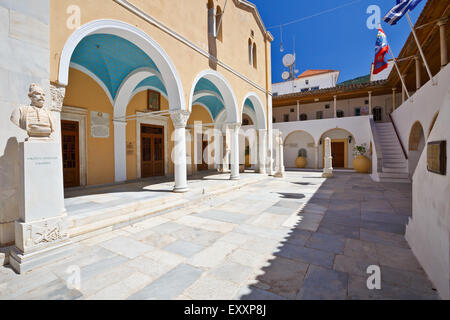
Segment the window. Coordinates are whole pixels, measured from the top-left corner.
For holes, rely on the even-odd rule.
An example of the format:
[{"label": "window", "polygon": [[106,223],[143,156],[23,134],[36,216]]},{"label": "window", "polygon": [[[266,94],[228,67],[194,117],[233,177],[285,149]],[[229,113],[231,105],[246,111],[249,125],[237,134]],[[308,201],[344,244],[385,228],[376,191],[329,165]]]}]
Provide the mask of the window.
[{"label": "window", "polygon": [[303,113],[303,114],[300,115],[300,121],[306,121],[307,119],[307,115]]},{"label": "window", "polygon": [[359,107],[357,108],[355,108],[355,116],[360,116],[361,114],[361,108]]},{"label": "window", "polygon": [[278,92],[274,92],[273,91],[272,96],[278,96]]},{"label": "window", "polygon": [[249,125],[249,120],[246,118],[244,118],[242,124],[242,125],[246,126],[244,125]]},{"label": "window", "polygon": [[294,111],[293,107],[292,109],[291,107],[290,112],[293,113]]},{"label": "window", "polygon": [[274,116],[272,120],[273,120],[273,123],[276,123],[276,118]]},{"label": "window", "polygon": [[365,105],[368,105],[369,104],[369,100],[365,100]]},{"label": "window", "polygon": [[336,114],[338,118],[340,118],[344,117],[344,111],[342,110],[337,110]]},{"label": "window", "polygon": [[316,119],[323,119],[323,111],[317,111],[316,114]]},{"label": "window", "polygon": [[311,90],[319,90],[319,86],[315,86],[317,87],[312,87]]},{"label": "window", "polygon": [[309,88],[305,88],[301,89],[301,92],[305,92],[309,91]]},{"label": "window", "polygon": [[253,67],[256,68],[257,68],[257,50],[256,45],[254,42],[252,51],[253,55]]},{"label": "window", "polygon": [[283,116],[284,122],[289,122],[289,114],[284,114]]},{"label": "window", "polygon": [[215,37],[216,26],[215,23],[216,23],[215,14],[214,4],[213,0],[209,0],[208,3],[207,7],[208,9],[208,31],[209,35]]},{"label": "window", "polygon": [[249,64],[252,65],[253,65],[253,48],[252,41],[249,37],[248,42],[248,54]]},{"label": "window", "polygon": [[309,80],[305,80],[305,84],[308,85],[309,85]]},{"label": "window", "polygon": [[216,12],[216,39],[222,42],[222,37],[223,23],[222,14],[222,10],[219,5],[218,7],[217,5]]},{"label": "window", "polygon": [[325,107],[325,109],[330,109],[330,104],[326,104]]}]

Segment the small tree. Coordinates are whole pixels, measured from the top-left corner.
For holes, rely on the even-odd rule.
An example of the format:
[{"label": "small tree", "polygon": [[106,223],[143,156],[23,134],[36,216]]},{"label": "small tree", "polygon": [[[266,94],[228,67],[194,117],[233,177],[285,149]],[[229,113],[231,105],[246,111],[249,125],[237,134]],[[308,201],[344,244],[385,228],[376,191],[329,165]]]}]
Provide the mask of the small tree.
[{"label": "small tree", "polygon": [[307,158],[307,153],[306,149],[302,148],[298,151],[298,157],[302,157]]},{"label": "small tree", "polygon": [[355,156],[355,157],[360,155],[365,156],[365,155],[367,152],[367,145],[368,144],[364,143],[360,145],[355,145],[353,148],[353,156]]}]

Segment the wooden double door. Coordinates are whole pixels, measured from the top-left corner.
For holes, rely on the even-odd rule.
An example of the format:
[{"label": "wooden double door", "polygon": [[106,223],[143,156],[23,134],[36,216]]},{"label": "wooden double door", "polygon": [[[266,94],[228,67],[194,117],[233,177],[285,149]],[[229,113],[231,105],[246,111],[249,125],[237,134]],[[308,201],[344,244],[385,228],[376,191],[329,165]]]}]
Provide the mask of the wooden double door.
[{"label": "wooden double door", "polygon": [[76,121],[70,121],[62,120],[61,123],[62,154],[63,164],[63,171],[64,187],[75,187],[80,185],[80,164],[79,157],[80,159],[79,150],[79,123]]},{"label": "wooden double door", "polygon": [[141,178],[160,176],[164,176],[164,127],[151,125],[141,124]]}]

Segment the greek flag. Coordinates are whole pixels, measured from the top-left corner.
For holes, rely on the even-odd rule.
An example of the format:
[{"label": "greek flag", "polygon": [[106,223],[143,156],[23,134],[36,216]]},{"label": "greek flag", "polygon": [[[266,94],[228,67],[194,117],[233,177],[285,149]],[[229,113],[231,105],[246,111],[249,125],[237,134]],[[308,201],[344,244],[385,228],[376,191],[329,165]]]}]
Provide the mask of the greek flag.
[{"label": "greek flag", "polygon": [[408,11],[412,11],[421,1],[422,0],[396,0],[397,5],[393,7],[386,15],[383,19],[383,21],[391,25],[395,25]]}]

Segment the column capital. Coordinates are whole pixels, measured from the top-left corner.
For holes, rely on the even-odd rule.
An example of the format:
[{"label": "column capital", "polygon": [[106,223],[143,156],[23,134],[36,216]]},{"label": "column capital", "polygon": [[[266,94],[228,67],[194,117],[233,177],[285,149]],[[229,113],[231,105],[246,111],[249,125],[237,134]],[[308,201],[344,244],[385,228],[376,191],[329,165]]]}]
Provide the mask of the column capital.
[{"label": "column capital", "polygon": [[419,55],[414,55],[413,59],[416,61],[419,61],[420,58]]},{"label": "column capital", "polygon": [[368,91],[368,94],[371,95],[372,93],[372,91]]},{"label": "column capital", "polygon": [[190,113],[189,111],[181,110],[177,110],[173,111],[170,111],[170,116],[174,125],[175,128],[185,128],[190,115]]},{"label": "column capital", "polygon": [[50,84],[50,86],[51,104],[50,110],[56,112],[61,112],[65,95],[66,88],[67,87],[58,85]]},{"label": "column capital", "polygon": [[391,91],[396,92],[397,88],[396,89],[395,87],[391,89],[393,90]]},{"label": "column capital", "polygon": [[226,126],[230,128],[235,130],[239,130],[241,126],[241,123],[237,123],[239,122],[235,123],[226,123]]}]

